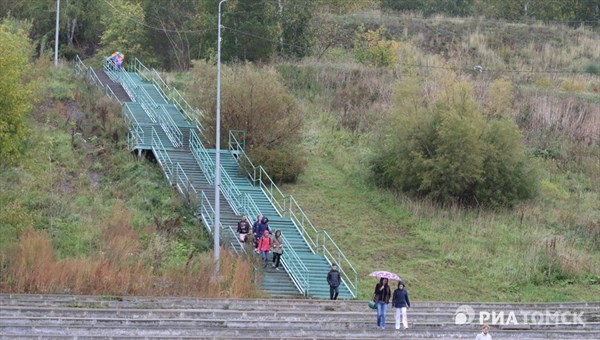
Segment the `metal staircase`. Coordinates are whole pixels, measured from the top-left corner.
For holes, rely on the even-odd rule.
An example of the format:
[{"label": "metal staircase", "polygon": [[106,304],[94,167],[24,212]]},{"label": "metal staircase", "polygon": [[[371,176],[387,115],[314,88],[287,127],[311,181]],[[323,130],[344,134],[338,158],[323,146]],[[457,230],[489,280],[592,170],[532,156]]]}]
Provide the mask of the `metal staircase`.
[{"label": "metal staircase", "polygon": [[[316,229],[306,216],[293,197],[284,195],[261,166],[255,167],[244,151],[240,136],[241,132],[230,132],[228,150],[221,150],[221,242],[238,253],[254,254],[239,242],[236,231],[237,223],[243,213],[251,220],[260,214],[269,218],[272,231],[280,229],[284,238],[283,271],[277,271],[269,266],[262,271],[261,289],[273,296],[303,296],[319,298],[329,298],[329,289],[326,279],[331,263],[336,263],[339,267],[343,282],[339,298],[346,299],[356,298],[357,288],[357,273],[341,251],[325,231]],[[122,104],[122,113],[129,126],[128,145],[131,151],[151,150],[164,172],[167,179],[182,195],[196,206],[196,212],[206,229],[211,233],[214,226],[214,185],[216,150],[204,148],[203,139],[203,130],[197,118],[202,112],[191,107],[176,89],[169,87],[155,70],[146,67],[136,58],[127,70],[117,71],[115,65],[106,60],[103,70],[95,70],[87,66],[77,57],[74,64],[77,73],[82,74]]]}]

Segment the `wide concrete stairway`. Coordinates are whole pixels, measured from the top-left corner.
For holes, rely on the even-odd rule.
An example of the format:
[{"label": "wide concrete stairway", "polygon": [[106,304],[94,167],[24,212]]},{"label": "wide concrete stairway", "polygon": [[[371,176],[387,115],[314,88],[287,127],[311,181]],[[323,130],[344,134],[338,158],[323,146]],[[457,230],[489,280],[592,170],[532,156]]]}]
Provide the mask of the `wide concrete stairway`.
[{"label": "wide concrete stairway", "polygon": [[[341,301],[270,299],[208,299],[177,297],[107,297],[52,295],[0,295],[0,339],[192,339],[196,338],[231,339],[323,339],[340,338],[349,339],[372,338],[462,338],[473,339],[480,332],[479,313],[504,313],[505,317],[513,311],[519,324],[501,325],[490,325],[493,339],[600,339],[600,302],[590,303],[514,304],[469,304],[446,302],[414,302],[409,312],[409,329],[396,331],[394,325],[393,310],[389,310],[385,331],[375,327],[375,312],[367,307],[366,301]],[[469,306],[477,316],[472,323],[456,325],[456,311],[459,306]],[[562,323],[560,317],[554,318],[548,323],[536,322],[547,310],[553,315],[566,315],[563,321],[570,322],[576,320],[575,324]],[[529,323],[523,322],[523,314],[528,314]]]}]

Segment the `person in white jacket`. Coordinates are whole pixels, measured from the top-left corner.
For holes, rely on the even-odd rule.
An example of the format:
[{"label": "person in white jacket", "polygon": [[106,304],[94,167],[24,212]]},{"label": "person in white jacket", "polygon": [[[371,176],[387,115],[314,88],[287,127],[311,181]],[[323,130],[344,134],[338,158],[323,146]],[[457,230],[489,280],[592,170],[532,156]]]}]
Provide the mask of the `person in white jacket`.
[{"label": "person in white jacket", "polygon": [[492,340],[492,338],[490,334],[489,333],[490,328],[488,324],[483,324],[482,331],[482,333],[478,334],[476,338],[476,340]]}]

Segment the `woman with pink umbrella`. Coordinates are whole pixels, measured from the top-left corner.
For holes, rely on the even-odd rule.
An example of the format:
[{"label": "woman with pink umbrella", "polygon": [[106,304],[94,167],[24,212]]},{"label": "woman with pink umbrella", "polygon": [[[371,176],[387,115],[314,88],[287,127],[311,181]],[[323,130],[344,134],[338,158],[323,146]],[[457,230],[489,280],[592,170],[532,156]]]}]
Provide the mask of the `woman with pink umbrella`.
[{"label": "woman with pink umbrella", "polygon": [[389,303],[391,292],[388,282],[388,278],[381,278],[379,283],[376,284],[374,293],[373,297],[373,301],[376,302],[377,310],[377,326],[381,329],[385,329],[385,322],[387,307]]},{"label": "woman with pink umbrella", "polygon": [[377,325],[379,329],[385,329],[385,323],[387,308],[387,306],[389,303],[391,295],[391,290],[388,284],[388,280],[392,279],[400,281],[401,280],[399,276],[393,273],[384,271],[375,271],[377,272],[372,272],[369,276],[381,278],[378,284],[376,284],[373,296],[373,300],[376,304],[377,310]]}]

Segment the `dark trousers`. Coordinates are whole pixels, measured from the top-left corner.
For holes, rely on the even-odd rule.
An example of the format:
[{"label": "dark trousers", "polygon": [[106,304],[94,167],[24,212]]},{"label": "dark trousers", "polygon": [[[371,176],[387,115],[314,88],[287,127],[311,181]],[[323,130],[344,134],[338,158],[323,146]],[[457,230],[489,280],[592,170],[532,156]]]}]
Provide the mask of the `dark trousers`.
[{"label": "dark trousers", "polygon": [[330,300],[337,300],[337,299],[339,292],[339,287],[330,286]]},{"label": "dark trousers", "polygon": [[275,266],[275,268],[278,268],[280,264],[281,254],[273,252],[273,262]]}]

